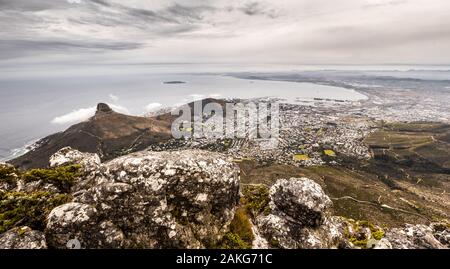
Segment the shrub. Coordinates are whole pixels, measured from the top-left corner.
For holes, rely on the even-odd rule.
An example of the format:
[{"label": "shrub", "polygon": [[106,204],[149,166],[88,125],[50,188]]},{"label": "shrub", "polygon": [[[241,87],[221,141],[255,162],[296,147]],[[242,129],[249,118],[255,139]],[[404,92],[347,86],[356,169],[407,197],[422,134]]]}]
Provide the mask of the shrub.
[{"label": "shrub", "polygon": [[81,176],[80,170],[82,166],[78,165],[68,165],[70,166],[65,166],[49,169],[34,169],[30,170],[23,174],[22,178],[27,182],[37,181],[41,180],[47,183],[53,184],[61,190],[61,191],[68,192],[73,184],[77,178]]},{"label": "shrub", "polygon": [[2,164],[0,164],[0,182],[5,182],[10,184],[15,183],[16,179],[17,180],[19,173],[13,166]]},{"label": "shrub", "polygon": [[244,187],[242,191],[243,193],[243,197],[242,202],[245,206],[248,211],[254,216],[262,213],[268,215],[270,212],[269,201],[270,203],[269,192],[269,188],[263,185],[249,185]]},{"label": "shrub", "polygon": [[0,234],[12,228],[19,226],[28,226],[33,229],[42,230],[45,228],[45,219],[52,209],[55,207],[68,202],[70,198],[65,194],[59,194],[53,195],[48,192],[36,192],[32,193],[16,192],[5,192],[0,194]]}]

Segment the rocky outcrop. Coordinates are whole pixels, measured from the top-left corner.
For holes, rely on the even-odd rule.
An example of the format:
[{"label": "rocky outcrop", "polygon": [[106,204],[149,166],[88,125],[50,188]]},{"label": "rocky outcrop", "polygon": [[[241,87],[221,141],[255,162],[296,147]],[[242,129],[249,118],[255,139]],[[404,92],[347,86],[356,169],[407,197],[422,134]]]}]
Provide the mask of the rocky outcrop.
[{"label": "rocky outcrop", "polygon": [[334,218],[330,216],[329,209],[332,204],[331,200],[323,191],[320,185],[309,179],[305,178],[280,179],[270,188],[270,203],[271,213],[266,216],[258,217],[258,225],[262,233],[273,247],[293,249],[304,248],[328,248],[337,247],[342,236],[341,228],[338,221]]},{"label": "rocky outcrop", "polygon": [[[129,247],[156,248],[203,248],[214,244],[221,239],[233,217],[235,208],[239,199],[239,170],[222,155],[198,150],[172,152],[141,152],[118,158],[99,167],[102,172],[95,176],[92,187],[75,193],[73,202],[54,208],[48,217],[46,232],[49,247],[65,248],[68,240],[75,239],[79,241],[82,248],[106,248]],[[78,156],[76,152],[65,150],[64,156]]]},{"label": "rocky outcrop", "polygon": [[404,228],[395,228],[387,230],[366,221],[358,221],[330,215],[329,209],[333,203],[318,184],[306,178],[279,179],[270,189],[270,203],[271,213],[266,216],[258,216],[258,229],[273,247],[294,249],[303,248],[362,248],[385,249],[437,249],[450,248],[450,223],[432,223],[428,226],[407,224]]},{"label": "rocky outcrop", "polygon": [[0,249],[47,249],[46,240],[43,232],[33,230],[26,226],[24,227],[20,227],[12,229],[0,235]]},{"label": "rocky outcrop", "polygon": [[89,173],[94,171],[98,169],[101,163],[101,160],[97,154],[89,153],[82,153],[76,150],[74,150],[70,147],[65,147],[57,152],[51,156],[49,161],[50,167],[64,166],[67,165],[81,165],[84,170]]},{"label": "rocky outcrop", "polygon": [[[450,248],[450,225],[446,223],[434,223],[430,225],[412,225],[386,230],[366,221],[357,221],[331,215],[332,202],[317,183],[307,178],[280,179],[271,187],[255,188],[248,192],[244,187],[241,200],[239,190],[239,168],[224,155],[200,150],[190,150],[166,152],[154,152],[144,151],[126,155],[102,164],[98,155],[90,153],[83,153],[68,147],[60,150],[49,159],[52,168],[22,173],[10,165],[0,163],[0,213],[10,218],[0,220],[0,248],[86,248],[205,248],[221,246],[241,247],[243,239],[250,240],[254,248],[281,248],[285,249],[324,248],[371,248],[380,249],[403,248]],[[239,232],[247,222],[250,235]],[[67,188],[60,188],[61,181],[69,184]]]},{"label": "rocky outcrop", "polygon": [[423,225],[415,225],[407,224],[402,228],[396,228],[392,229],[385,234],[385,239],[389,241],[394,249],[446,249],[450,248],[450,224],[442,223],[433,223],[429,226]]}]

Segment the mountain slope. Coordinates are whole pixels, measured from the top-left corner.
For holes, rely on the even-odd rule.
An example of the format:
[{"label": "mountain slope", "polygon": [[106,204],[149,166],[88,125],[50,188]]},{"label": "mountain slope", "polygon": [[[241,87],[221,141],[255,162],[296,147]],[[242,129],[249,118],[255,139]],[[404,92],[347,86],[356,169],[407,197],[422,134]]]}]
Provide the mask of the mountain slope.
[{"label": "mountain slope", "polygon": [[126,153],[141,150],[154,143],[167,140],[171,138],[171,119],[161,119],[131,116],[122,114],[115,112],[106,104],[98,103],[96,114],[87,121],[72,126],[65,131],[51,135],[43,139],[38,142],[39,146],[35,149],[9,162],[20,169],[38,168],[48,166],[48,158],[60,149],[68,146],[81,151],[93,153],[98,153],[102,160],[108,160]]}]

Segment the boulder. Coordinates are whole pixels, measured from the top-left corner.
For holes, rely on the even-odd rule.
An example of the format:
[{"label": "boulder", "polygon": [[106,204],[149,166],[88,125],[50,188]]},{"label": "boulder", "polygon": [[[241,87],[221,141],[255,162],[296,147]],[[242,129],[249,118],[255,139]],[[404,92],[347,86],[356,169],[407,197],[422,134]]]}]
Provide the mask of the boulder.
[{"label": "boulder", "polygon": [[336,218],[330,216],[328,210],[332,204],[331,200],[323,191],[320,185],[309,179],[305,178],[292,178],[290,179],[280,179],[270,188],[270,203],[271,211],[270,215],[258,217],[258,225],[261,232],[272,246],[278,248],[296,249],[311,248],[331,248],[339,246],[342,236],[342,231],[341,222]]},{"label": "boulder", "polygon": [[326,195],[319,184],[307,178],[293,178],[289,179],[280,179],[273,186],[270,191],[271,202],[273,203],[272,208],[282,213],[296,222],[305,226],[315,227],[323,224],[327,211],[332,205],[330,198]]},{"label": "boulder", "polygon": [[402,228],[394,228],[386,232],[385,238],[389,241],[394,249],[446,249],[450,248],[450,227],[448,224],[434,223],[429,226],[423,225],[415,225],[407,224]]},{"label": "boulder", "polygon": [[204,248],[215,244],[225,234],[232,219],[239,200],[239,169],[223,155],[199,150],[186,150],[171,152],[139,152],[121,157],[101,165],[101,173],[95,177],[96,184],[89,188],[78,192],[71,203],[53,209],[49,216],[46,231],[49,247],[65,248],[69,240],[78,239],[82,248],[113,248],[117,247],[150,248]]},{"label": "boulder", "polygon": [[92,172],[98,169],[101,163],[100,157],[94,153],[83,153],[77,150],[75,150],[70,147],[66,147],[61,149],[51,156],[49,161],[50,167],[53,167],[69,165],[81,165],[85,172]]},{"label": "boulder", "polygon": [[39,231],[35,231],[25,225],[24,227],[18,227],[10,230],[0,235],[0,249],[46,249],[47,247],[45,238],[44,233]]},{"label": "boulder", "polygon": [[[124,240],[124,236],[122,232],[109,221],[102,221],[98,212],[95,207],[85,204],[71,202],[60,206],[53,209],[49,215],[46,230],[46,234],[49,245],[54,247],[63,248],[119,248],[123,246]],[[70,246],[74,244],[79,246]]]}]

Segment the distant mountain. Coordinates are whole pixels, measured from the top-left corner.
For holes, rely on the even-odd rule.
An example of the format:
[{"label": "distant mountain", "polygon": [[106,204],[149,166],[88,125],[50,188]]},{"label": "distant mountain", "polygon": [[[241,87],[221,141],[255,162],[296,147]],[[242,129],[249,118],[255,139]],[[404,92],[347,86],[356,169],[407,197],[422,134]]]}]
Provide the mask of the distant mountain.
[{"label": "distant mountain", "polygon": [[169,115],[154,118],[131,116],[118,113],[114,111],[106,104],[98,103],[96,114],[86,122],[82,122],[72,126],[65,131],[51,135],[39,141],[37,147],[24,155],[10,161],[11,164],[22,169],[38,168],[48,166],[48,158],[61,148],[69,146],[84,152],[98,153],[102,160],[109,160],[121,155],[131,152],[142,150],[152,144],[167,140],[171,138],[171,124],[173,117]]}]

